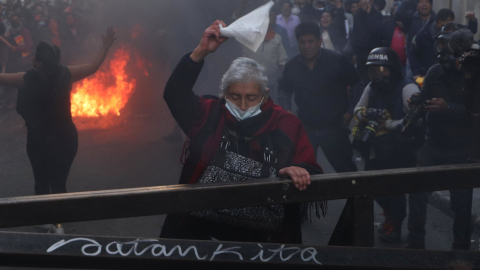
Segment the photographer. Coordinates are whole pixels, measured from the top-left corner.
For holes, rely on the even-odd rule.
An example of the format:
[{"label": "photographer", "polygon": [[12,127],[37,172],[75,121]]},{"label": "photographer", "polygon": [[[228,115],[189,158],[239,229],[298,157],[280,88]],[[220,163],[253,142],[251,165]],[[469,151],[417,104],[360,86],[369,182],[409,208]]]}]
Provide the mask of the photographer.
[{"label": "photographer", "polygon": [[[398,54],[390,48],[383,47],[374,49],[369,55],[366,65],[371,82],[366,88],[355,110],[355,115],[359,123],[354,130],[355,139],[354,144],[367,160],[365,170],[376,170],[415,167],[415,140],[412,136],[408,137],[406,133],[398,131],[409,108],[408,100],[414,94],[420,92],[419,88],[412,80],[402,76],[402,68]],[[401,225],[406,215],[406,195],[394,195],[374,198],[384,211],[385,219],[383,226],[379,231],[379,238],[384,241],[391,242],[399,241],[401,234]]]},{"label": "photographer", "polygon": [[[456,58],[462,56],[465,50],[470,49],[473,39],[473,34],[468,29],[458,29],[453,22],[445,25],[438,39],[439,63],[431,67],[426,75],[422,95],[426,100],[425,111],[427,112],[426,121],[428,129],[426,143],[418,154],[418,166],[428,166],[462,164],[468,162],[468,149],[470,144],[469,131],[469,120],[466,108],[468,94],[465,90],[466,77],[465,73],[457,68]],[[429,193],[410,194],[409,202],[410,208],[408,225],[409,233],[406,248],[425,249],[425,228],[427,204]],[[456,213],[453,228],[454,241],[452,247],[455,250],[466,248],[462,240],[463,234],[468,227],[469,215],[467,208],[468,190],[450,190],[451,209]]]}]

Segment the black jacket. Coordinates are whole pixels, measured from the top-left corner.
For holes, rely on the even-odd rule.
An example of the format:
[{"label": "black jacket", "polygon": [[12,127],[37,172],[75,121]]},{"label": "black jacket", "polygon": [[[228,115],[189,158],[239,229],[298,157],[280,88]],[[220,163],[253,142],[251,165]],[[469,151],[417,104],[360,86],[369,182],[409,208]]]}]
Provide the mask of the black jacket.
[{"label": "black jacket", "polygon": [[386,47],[390,47],[393,37],[397,23],[394,18],[389,18],[382,22],[381,27],[380,36],[381,34],[381,46]]},{"label": "black jacket", "polygon": [[380,28],[383,18],[382,14],[377,10],[374,9],[369,13],[361,9],[359,9],[354,17],[354,27],[351,38],[352,38],[352,46],[354,54],[365,52],[369,52],[373,49],[380,46],[381,43]]},{"label": "black jacket", "polygon": [[293,94],[295,94],[295,101],[298,107],[298,116],[304,125],[316,128],[340,126],[342,122],[343,116],[349,109],[349,103],[348,86],[353,87],[359,80],[358,74],[352,63],[351,63],[343,56],[333,51],[325,49],[321,49],[320,54],[312,70],[305,64],[301,55],[297,55],[286,64],[282,77],[279,82],[279,103],[285,110],[291,110],[291,99]]},{"label": "black jacket", "polygon": [[465,91],[465,83],[472,83],[471,80],[466,80],[464,73],[452,68],[445,69],[439,64],[435,64],[429,70],[425,78],[422,94],[428,101],[434,98],[441,98],[447,101],[449,108],[448,112],[440,114],[428,113],[426,120],[428,129],[427,134],[427,138],[444,147],[466,147],[470,144],[469,131],[470,122],[467,113],[468,103],[472,101],[471,94]]}]

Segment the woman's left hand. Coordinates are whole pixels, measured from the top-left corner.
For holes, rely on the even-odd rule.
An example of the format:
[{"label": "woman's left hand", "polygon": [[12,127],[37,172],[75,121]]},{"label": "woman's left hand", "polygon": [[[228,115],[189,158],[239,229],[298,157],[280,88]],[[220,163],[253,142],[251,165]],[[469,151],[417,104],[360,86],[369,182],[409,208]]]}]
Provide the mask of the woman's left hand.
[{"label": "woman's left hand", "polygon": [[287,177],[291,178],[296,188],[297,188],[301,191],[306,190],[307,186],[311,184],[311,178],[309,172],[305,169],[300,167],[292,166],[291,167],[287,167],[280,170],[278,174],[278,176],[283,177]]}]

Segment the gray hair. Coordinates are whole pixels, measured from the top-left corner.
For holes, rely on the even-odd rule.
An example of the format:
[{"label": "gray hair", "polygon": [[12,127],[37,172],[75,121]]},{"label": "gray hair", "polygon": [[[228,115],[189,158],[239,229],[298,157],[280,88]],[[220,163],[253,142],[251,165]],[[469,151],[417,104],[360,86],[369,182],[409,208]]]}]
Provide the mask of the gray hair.
[{"label": "gray hair", "polygon": [[221,92],[219,97],[223,97],[230,86],[236,83],[244,83],[255,82],[259,83],[261,91],[266,98],[268,95],[268,86],[267,88],[268,79],[265,73],[265,68],[253,59],[248,58],[244,57],[240,57],[233,61],[227,72],[223,75],[220,86]]}]

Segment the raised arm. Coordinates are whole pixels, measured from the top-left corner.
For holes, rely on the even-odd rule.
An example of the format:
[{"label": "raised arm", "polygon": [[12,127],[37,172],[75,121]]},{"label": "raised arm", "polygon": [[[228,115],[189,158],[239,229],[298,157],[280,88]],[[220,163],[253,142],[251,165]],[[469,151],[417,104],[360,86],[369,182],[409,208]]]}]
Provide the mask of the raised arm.
[{"label": "raised arm", "polygon": [[219,24],[226,28],[226,24],[222,21],[217,20],[208,28],[204,32],[201,39],[199,44],[195,50],[194,50],[190,56],[193,61],[198,63],[202,61],[207,55],[216,51],[221,44],[227,40],[227,38],[221,36]]},{"label": "raised arm", "polygon": [[475,18],[475,13],[472,11],[468,11],[467,13],[466,11],[466,16],[465,16],[468,20],[469,21],[468,26],[468,30],[469,28],[474,35],[477,33],[478,29],[478,21],[476,17]]},{"label": "raised arm", "polygon": [[12,87],[19,88],[23,87],[24,83],[24,79],[23,78],[25,74],[25,72],[20,72],[18,73],[9,73],[11,74],[4,73],[0,73],[0,85],[8,86]]},{"label": "raised arm", "polygon": [[225,26],[224,22],[220,21],[216,21],[205,31],[197,48],[189,55],[184,56],[171,75],[166,85],[164,92],[164,98],[173,116],[179,125],[186,134],[191,135],[191,130],[203,116],[200,98],[193,93],[193,88],[200,73],[204,63],[203,59],[209,54],[215,51],[227,39],[220,36],[220,30],[219,25]]},{"label": "raised arm", "polygon": [[69,66],[68,68],[71,74],[72,82],[75,82],[83,79],[95,73],[99,68],[104,61],[107,55],[110,48],[113,44],[116,39],[115,32],[111,27],[107,29],[107,36],[102,35],[103,45],[102,47],[94,59],[90,64],[75,66]]}]

